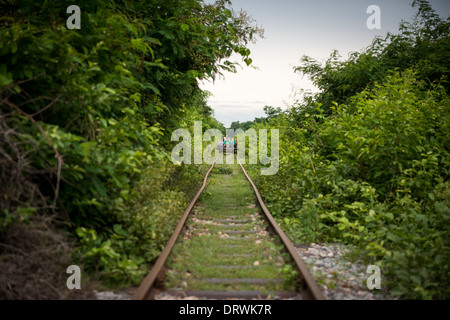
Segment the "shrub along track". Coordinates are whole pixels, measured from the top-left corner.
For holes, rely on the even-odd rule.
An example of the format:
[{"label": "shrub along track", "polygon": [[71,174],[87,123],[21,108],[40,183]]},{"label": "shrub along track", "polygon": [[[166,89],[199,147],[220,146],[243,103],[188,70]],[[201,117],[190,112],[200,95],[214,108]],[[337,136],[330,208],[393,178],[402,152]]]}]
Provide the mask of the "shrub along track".
[{"label": "shrub along track", "polygon": [[[203,185],[194,197],[177,226],[174,233],[152,269],[135,293],[132,299],[158,299],[162,293],[174,296],[195,296],[201,298],[223,299],[230,298],[250,299],[254,298],[273,299],[288,298],[325,299],[291,242],[277,224],[265,206],[254,184],[240,164],[213,164],[205,176]],[[210,181],[206,188],[208,178],[211,173]]]}]

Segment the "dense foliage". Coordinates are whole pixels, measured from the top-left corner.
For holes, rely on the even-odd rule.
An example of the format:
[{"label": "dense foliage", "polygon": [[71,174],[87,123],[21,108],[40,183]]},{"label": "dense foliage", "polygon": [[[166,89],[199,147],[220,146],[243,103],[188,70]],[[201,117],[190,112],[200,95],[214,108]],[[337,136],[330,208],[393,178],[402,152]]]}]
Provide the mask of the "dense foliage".
[{"label": "dense foliage", "polygon": [[271,106],[265,106],[263,109],[266,114],[266,117],[262,117],[256,118],[252,121],[241,122],[237,121],[232,122],[230,126],[230,129],[236,130],[241,129],[245,131],[256,125],[263,125],[267,123],[267,121],[268,121],[274,118],[282,112],[281,108],[275,108]]},{"label": "dense foliage", "polygon": [[306,242],[342,242],[355,245],[368,263],[380,265],[383,278],[382,285],[394,294],[417,299],[448,299],[450,295],[450,272],[449,267],[450,247],[450,188],[448,179],[450,166],[449,142],[450,122],[449,76],[450,22],[438,17],[426,1],[413,1],[419,12],[414,24],[402,23],[399,34],[377,39],[364,52],[352,54],[348,60],[340,61],[336,50],[323,65],[308,57],[303,57],[301,66],[294,68],[310,77],[321,90],[294,105],[288,110],[267,121],[266,127],[280,129],[280,171],[274,176],[259,176],[257,167],[253,174],[260,190],[271,211],[294,240]]},{"label": "dense foliage", "polygon": [[67,12],[72,1],[0,0],[0,195],[0,230],[2,241],[7,241],[8,230],[15,224],[33,221],[35,215],[53,214],[65,224],[76,240],[76,256],[73,261],[85,270],[99,270],[103,280],[114,282],[126,281],[136,283],[147,270],[147,263],[157,257],[192,191],[200,181],[201,167],[175,167],[170,160],[171,134],[176,127],[190,127],[194,120],[203,120],[205,129],[213,127],[223,129],[206,103],[207,95],[199,89],[197,79],[213,79],[224,70],[234,71],[236,62],[228,60],[232,53],[239,53],[246,64],[252,64],[246,44],[262,32],[244,12],[236,13],[229,9],[229,0],[218,1],[214,4],[206,4],[200,0],[76,1],[81,10],[81,30],[70,30],[66,28]]}]

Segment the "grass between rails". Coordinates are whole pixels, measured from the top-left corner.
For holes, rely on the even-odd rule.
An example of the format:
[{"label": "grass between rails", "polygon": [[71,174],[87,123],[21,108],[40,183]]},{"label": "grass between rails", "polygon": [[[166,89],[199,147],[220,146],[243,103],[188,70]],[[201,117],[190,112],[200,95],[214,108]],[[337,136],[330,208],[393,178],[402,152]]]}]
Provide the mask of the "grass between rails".
[{"label": "grass between rails", "polygon": [[[207,186],[198,201],[186,224],[185,233],[180,236],[167,263],[170,270],[167,273],[166,284],[167,288],[191,290],[256,290],[267,292],[296,289],[297,273],[288,254],[283,252],[283,245],[279,239],[270,235],[268,231],[268,225],[263,218],[256,204],[256,199],[252,189],[241,170],[238,164],[216,164],[212,172]],[[245,283],[246,279],[257,279],[266,283]]]}]

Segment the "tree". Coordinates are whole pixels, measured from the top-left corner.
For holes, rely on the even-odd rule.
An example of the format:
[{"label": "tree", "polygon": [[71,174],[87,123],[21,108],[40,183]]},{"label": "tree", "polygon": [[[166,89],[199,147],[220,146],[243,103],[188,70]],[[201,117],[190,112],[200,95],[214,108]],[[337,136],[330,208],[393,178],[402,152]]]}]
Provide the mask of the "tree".
[{"label": "tree", "polygon": [[315,113],[317,104],[327,114],[331,114],[334,103],[340,104],[349,102],[350,98],[363,90],[373,88],[377,83],[381,83],[392,70],[405,71],[413,66],[419,73],[419,79],[431,84],[435,84],[442,81],[448,92],[450,92],[450,86],[448,82],[450,71],[450,18],[444,20],[439,17],[426,0],[417,0],[411,4],[419,9],[413,23],[401,22],[398,34],[388,34],[384,39],[380,37],[375,38],[370,46],[363,52],[352,52],[348,60],[342,61],[339,53],[335,50],[331,53],[329,59],[323,64],[308,56],[302,57],[300,66],[294,67],[294,71],[308,76],[320,90],[311,100],[301,107],[308,113]]}]

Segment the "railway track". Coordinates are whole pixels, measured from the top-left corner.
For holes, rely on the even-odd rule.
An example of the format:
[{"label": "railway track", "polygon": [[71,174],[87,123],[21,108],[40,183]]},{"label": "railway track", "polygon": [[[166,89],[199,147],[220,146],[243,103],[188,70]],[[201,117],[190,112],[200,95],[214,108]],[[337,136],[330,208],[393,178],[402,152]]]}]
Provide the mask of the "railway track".
[{"label": "railway track", "polygon": [[207,299],[288,299],[321,300],[325,299],[318,286],[291,242],[275,221],[265,205],[256,187],[238,160],[238,164],[230,165],[218,165],[213,163],[204,177],[203,184],[186,209],[169,241],[153,267],[134,294],[133,299],[137,300],[158,299],[162,296],[167,295],[180,297],[191,296]]}]

